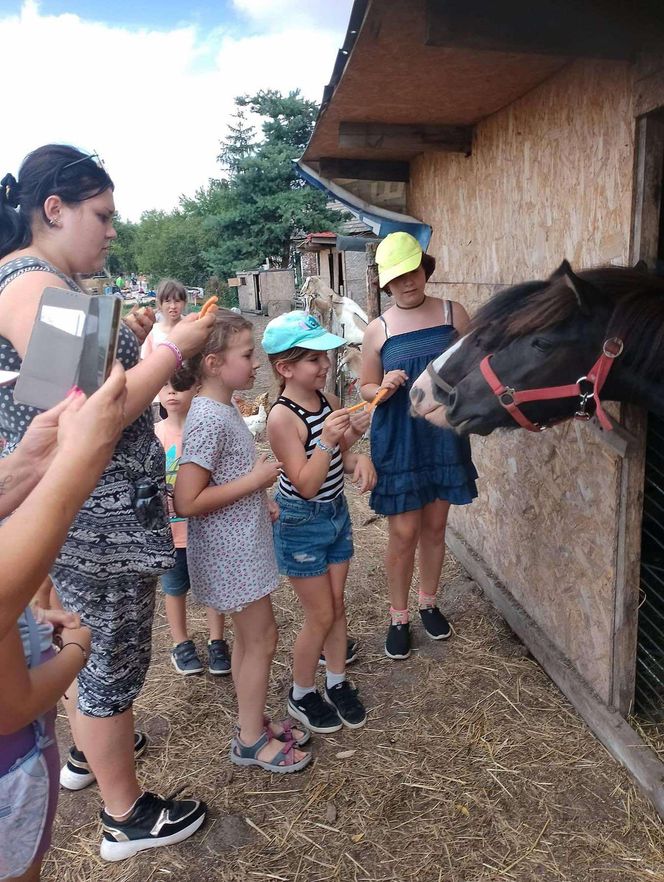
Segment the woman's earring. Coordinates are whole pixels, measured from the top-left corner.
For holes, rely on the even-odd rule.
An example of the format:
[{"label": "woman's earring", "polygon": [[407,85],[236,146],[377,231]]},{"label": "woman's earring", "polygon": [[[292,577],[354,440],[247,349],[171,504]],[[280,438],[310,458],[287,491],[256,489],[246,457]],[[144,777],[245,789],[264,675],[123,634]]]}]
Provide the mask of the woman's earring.
[{"label": "woman's earring", "polygon": [[52,227],[58,227],[61,225],[60,224],[59,220],[55,218],[51,218],[50,220],[49,218],[49,225]]}]

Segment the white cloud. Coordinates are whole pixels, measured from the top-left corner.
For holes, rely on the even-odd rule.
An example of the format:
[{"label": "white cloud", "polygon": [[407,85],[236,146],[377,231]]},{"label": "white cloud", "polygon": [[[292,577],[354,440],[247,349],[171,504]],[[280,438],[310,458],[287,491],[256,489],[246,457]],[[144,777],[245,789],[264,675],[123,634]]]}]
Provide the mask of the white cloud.
[{"label": "white cloud", "polygon": [[[0,177],[10,170],[14,174],[27,151],[47,142],[64,142],[99,151],[116,185],[116,203],[121,216],[136,219],[145,208],[174,208],[181,193],[190,193],[220,171],[216,163],[219,141],[224,135],[235,96],[267,87],[286,91],[299,87],[305,96],[319,101],[331,74],[337,49],[343,41],[344,29],[322,29],[298,16],[296,3],[286,0],[234,0],[237,6],[255,19],[254,35],[238,38],[221,30],[201,35],[193,26],[164,31],[127,29],[85,20],[74,14],[42,15],[32,0],[27,0],[19,16],[0,18],[0,80],[3,84],[3,130],[0,145]],[[288,13],[273,21],[270,8],[274,5]]]}]

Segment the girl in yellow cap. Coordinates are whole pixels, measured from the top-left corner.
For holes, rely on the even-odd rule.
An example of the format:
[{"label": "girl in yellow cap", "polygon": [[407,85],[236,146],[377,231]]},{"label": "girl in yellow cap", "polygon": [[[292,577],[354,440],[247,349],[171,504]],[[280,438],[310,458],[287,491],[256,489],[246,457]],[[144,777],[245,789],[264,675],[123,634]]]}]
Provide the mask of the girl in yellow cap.
[{"label": "girl in yellow cap", "polygon": [[411,385],[430,362],[449,346],[457,334],[464,335],[470,318],[459,303],[426,296],[424,285],[435,269],[435,259],[423,253],[418,241],[405,231],[387,235],[376,251],[380,285],[393,298],[393,305],[367,327],[362,349],[361,395],[369,402],[381,387],[390,390],[372,417],[371,448],[378,479],[370,499],[373,510],[388,517],[389,536],[386,557],[386,571],[391,605],[390,622],[385,645],[386,656],[397,660],[409,657],[411,649],[408,600],[414,568],[415,554],[419,547],[419,612],[426,634],[437,641],[448,638],[452,630],[437,605],[436,596],[444,559],[446,523],[450,504],[469,504],[477,494],[475,484],[477,474],[471,460],[469,441],[409,415],[409,393]]}]

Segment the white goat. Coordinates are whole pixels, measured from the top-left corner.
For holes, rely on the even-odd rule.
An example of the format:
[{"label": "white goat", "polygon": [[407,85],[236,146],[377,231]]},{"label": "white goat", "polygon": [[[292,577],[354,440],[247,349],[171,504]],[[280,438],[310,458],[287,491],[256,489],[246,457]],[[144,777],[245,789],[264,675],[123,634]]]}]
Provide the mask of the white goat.
[{"label": "white goat", "polygon": [[361,344],[368,322],[367,314],[361,307],[350,298],[340,295],[334,291],[317,276],[310,276],[305,279],[301,290],[301,294],[305,301],[307,311],[310,312],[314,307],[325,319],[332,311],[334,315],[332,331],[344,337],[349,344]]}]

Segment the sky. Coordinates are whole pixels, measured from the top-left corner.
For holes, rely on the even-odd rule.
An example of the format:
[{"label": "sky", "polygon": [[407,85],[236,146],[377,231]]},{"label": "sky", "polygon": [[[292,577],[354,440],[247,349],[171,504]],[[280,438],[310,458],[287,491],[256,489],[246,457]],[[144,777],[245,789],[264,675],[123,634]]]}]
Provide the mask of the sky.
[{"label": "sky", "polygon": [[171,0],[0,0],[0,68],[2,124],[0,139],[0,177],[9,172],[17,176],[24,155],[44,143],[69,143],[89,152],[97,151],[114,181],[116,206],[121,218],[137,221],[144,210],[176,208],[180,195],[190,195],[220,173],[216,158],[238,95],[265,89],[289,90],[299,88],[304,96],[319,102],[331,76],[336,54],[343,42],[353,0],[191,0],[190,5]]}]

